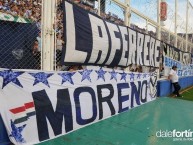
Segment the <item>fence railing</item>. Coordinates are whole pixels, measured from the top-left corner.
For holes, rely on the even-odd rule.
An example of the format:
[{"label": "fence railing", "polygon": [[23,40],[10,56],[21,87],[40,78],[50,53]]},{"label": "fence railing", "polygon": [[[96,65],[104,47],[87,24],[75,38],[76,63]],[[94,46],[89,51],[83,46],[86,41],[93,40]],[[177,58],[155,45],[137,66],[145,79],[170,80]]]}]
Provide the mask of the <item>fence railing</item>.
[{"label": "fence railing", "polygon": [[1,57],[0,66],[1,68],[18,69],[41,69],[41,13],[41,7],[42,5],[41,0],[27,0],[29,1],[18,0],[16,1],[9,0],[5,1],[0,1],[0,47],[1,51],[0,56]]},{"label": "fence railing", "polygon": [[[63,40],[63,21],[62,0],[29,0],[25,2],[21,0],[13,1],[7,1],[0,2],[0,15],[1,23],[6,29],[2,27],[2,31],[7,30],[14,37],[7,38],[4,34],[0,35],[0,40],[4,42],[0,44],[3,53],[0,54],[1,60],[0,67],[28,69],[58,70],[64,70],[60,63],[62,48],[65,42]],[[148,34],[174,46],[180,49],[187,51],[192,52],[193,48],[193,21],[190,16],[193,14],[193,8],[190,2],[188,1],[184,4],[186,9],[186,18],[180,17],[178,13],[178,0],[173,0],[175,8],[173,9],[168,6],[168,19],[171,19],[171,23],[175,25],[174,28],[170,29],[163,25],[159,17],[159,4],[162,0],[86,0],[69,0],[75,3],[84,9],[97,14],[103,18],[120,25],[127,25],[141,32]],[[45,36],[50,40],[44,41]],[[32,38],[30,42],[26,38]],[[48,15],[48,10],[50,11],[50,15]],[[139,6],[134,5],[136,2]],[[18,22],[21,22],[25,24],[16,23]],[[182,29],[184,31],[177,32]],[[28,31],[24,35],[24,31]],[[50,24],[47,24],[48,20]]]}]

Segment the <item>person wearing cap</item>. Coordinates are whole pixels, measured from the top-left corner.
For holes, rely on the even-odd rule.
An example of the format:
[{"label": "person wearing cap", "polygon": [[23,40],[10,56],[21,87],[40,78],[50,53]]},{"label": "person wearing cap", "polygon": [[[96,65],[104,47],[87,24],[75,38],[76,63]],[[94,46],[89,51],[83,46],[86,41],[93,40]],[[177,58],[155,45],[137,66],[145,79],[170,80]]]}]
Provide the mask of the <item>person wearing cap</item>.
[{"label": "person wearing cap", "polygon": [[178,82],[179,80],[179,78],[177,74],[177,66],[174,65],[170,71],[168,78],[170,80],[171,80],[174,87],[174,92],[173,92],[176,96],[177,97],[183,97],[179,94],[179,90],[181,89],[181,87]]}]

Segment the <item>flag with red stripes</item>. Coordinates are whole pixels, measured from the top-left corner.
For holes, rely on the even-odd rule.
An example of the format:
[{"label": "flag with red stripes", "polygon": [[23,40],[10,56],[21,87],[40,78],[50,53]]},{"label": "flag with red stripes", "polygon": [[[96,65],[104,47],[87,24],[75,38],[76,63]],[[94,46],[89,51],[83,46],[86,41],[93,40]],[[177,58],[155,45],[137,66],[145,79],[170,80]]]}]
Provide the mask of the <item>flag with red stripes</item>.
[{"label": "flag with red stripes", "polygon": [[13,115],[14,123],[16,124],[21,123],[27,121],[27,119],[31,118],[30,117],[35,115],[35,111],[34,102],[27,102],[29,103],[25,103],[24,106],[17,107],[9,110]]}]

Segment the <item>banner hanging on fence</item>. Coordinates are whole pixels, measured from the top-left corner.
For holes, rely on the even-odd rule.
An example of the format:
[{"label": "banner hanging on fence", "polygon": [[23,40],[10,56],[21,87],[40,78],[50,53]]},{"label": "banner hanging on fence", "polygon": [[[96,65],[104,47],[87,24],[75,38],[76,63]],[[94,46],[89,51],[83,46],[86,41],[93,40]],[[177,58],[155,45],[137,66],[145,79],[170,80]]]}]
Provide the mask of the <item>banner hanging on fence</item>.
[{"label": "banner hanging on fence", "polygon": [[163,44],[164,56],[170,57],[170,58],[186,65],[190,64],[192,60],[191,59],[191,53],[182,51],[179,49],[175,47],[165,43],[161,43]]},{"label": "banner hanging on fence", "polygon": [[164,59],[164,76],[168,76],[171,68],[173,67],[171,66],[175,66],[173,65],[177,66],[177,72],[178,76],[182,77],[183,76],[193,76],[193,64],[190,64],[186,65],[180,62],[165,56]]},{"label": "banner hanging on fence", "polygon": [[118,72],[113,70],[109,71],[106,71],[101,68],[97,70],[90,70],[86,69],[75,72],[53,72],[25,71],[25,72],[17,70],[0,70],[0,85],[1,89],[0,94],[0,112],[6,127],[10,140],[15,144],[35,144],[50,139],[57,137],[55,136],[63,135],[92,123],[99,121],[141,105],[155,99],[156,93],[157,73],[132,73]]},{"label": "banner hanging on fence", "polygon": [[62,64],[67,65],[79,64],[88,65],[94,65],[109,66],[114,67],[116,66],[125,67],[132,64],[143,65],[148,66],[159,67],[159,59],[160,41],[148,35],[143,34],[136,31],[128,27],[115,24],[101,18],[95,14],[89,12],[75,5],[64,0],[64,28],[65,48],[63,52],[62,59]]}]

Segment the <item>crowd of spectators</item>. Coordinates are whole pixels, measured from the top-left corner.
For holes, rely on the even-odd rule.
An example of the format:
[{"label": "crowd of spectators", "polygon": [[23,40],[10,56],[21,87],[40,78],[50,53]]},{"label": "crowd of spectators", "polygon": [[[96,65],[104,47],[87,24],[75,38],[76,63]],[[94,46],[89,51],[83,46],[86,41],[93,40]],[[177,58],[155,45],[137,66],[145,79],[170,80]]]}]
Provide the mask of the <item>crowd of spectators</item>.
[{"label": "crowd of spectators", "polygon": [[4,13],[10,14],[14,16],[17,16],[29,19],[33,20],[31,21],[40,22],[41,20],[41,0],[1,0],[0,3],[0,11]]}]

